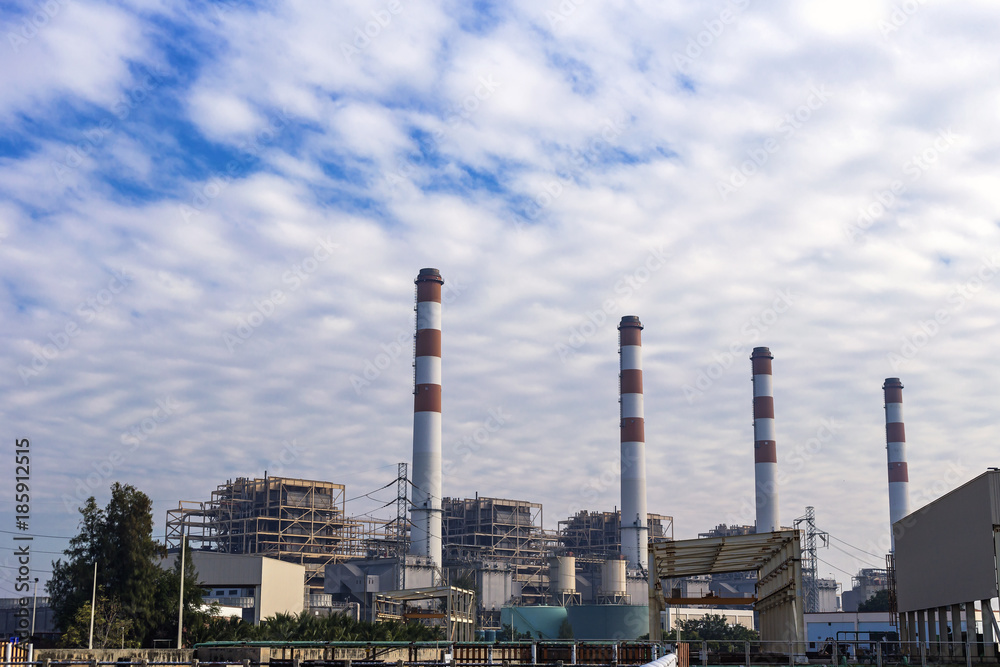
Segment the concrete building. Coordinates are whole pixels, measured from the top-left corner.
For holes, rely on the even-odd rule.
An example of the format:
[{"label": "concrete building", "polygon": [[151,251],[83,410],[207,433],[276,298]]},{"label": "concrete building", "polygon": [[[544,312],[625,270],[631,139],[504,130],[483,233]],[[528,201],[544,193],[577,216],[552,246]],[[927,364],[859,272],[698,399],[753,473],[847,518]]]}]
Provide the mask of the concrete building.
[{"label": "concrete building", "polygon": [[[193,550],[185,553],[185,560],[190,559],[198,575],[199,585],[206,590],[205,601],[209,603],[216,601],[225,606],[243,608],[243,619],[257,624],[262,620],[277,613],[299,614],[304,608],[303,587],[306,574],[305,566],[259,555],[227,554],[209,551]],[[180,554],[174,551],[159,562],[161,568],[168,569],[173,568]]]}]

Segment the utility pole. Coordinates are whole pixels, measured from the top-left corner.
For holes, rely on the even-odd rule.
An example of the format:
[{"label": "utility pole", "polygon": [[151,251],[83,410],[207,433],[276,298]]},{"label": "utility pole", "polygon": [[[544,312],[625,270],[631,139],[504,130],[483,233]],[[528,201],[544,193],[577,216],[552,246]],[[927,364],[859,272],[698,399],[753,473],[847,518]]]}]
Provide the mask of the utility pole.
[{"label": "utility pole", "polygon": [[97,561],[95,559],[92,598],[89,635],[88,650],[93,650],[93,634],[95,613],[96,597],[97,572],[98,566]]},{"label": "utility pole", "polygon": [[184,592],[185,546],[184,525],[182,522],[181,527],[181,546],[180,571],[180,590],[178,616],[177,646],[178,650],[182,648],[183,611],[184,602],[183,598]]}]

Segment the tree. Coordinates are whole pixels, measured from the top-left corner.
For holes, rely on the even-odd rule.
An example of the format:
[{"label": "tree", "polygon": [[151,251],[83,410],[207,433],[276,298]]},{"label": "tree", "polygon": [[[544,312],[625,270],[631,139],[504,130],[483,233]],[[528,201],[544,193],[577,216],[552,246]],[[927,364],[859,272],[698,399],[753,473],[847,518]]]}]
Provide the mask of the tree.
[{"label": "tree", "polygon": [[756,641],[759,637],[757,632],[739,624],[729,625],[725,616],[716,614],[707,614],[700,618],[681,621],[677,624],[682,634],[682,640],[702,640],[728,643],[718,645],[719,650],[729,651],[734,650],[735,644],[730,642]]},{"label": "tree", "polygon": [[[98,564],[97,593],[105,602],[105,606],[98,605],[96,611],[120,610],[121,616],[130,620],[125,637],[126,645],[148,645],[155,635],[168,636],[171,627],[175,638],[179,566],[172,572],[161,569],[157,563],[166,553],[164,547],[152,538],[152,501],[133,486],[115,483],[111,486],[111,497],[106,508],[100,509],[91,496],[81,509],[80,533],[70,540],[69,548],[64,551],[67,560],[60,559],[53,563],[53,574],[47,586],[57,626],[67,632],[67,641],[76,641],[85,646],[83,639],[69,633],[82,607],[86,605],[89,625],[89,606],[94,578],[94,562]],[[201,594],[193,568],[185,567],[185,607],[195,614],[195,607],[201,603]]]},{"label": "tree", "polygon": [[886,612],[890,611],[889,591],[886,589],[881,589],[872,594],[868,599],[860,603],[857,610],[860,612]]},{"label": "tree", "polygon": [[574,639],[574,634],[573,627],[568,618],[565,618],[559,626],[557,638],[560,639]]},{"label": "tree", "polygon": [[[94,617],[93,638],[93,648],[134,648],[138,646],[132,635],[132,620],[126,617],[118,601],[100,597],[97,601]],[[67,647],[79,647],[88,645],[90,638],[90,617],[91,605],[89,599],[77,611],[72,621],[60,639],[60,645]]]}]

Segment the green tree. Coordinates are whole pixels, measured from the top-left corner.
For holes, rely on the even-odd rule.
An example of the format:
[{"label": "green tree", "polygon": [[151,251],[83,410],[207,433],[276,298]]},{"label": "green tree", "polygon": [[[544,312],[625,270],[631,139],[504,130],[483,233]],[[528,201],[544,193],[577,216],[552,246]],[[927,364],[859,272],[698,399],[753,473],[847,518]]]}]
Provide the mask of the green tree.
[{"label": "green tree", "polygon": [[574,639],[574,634],[573,627],[568,618],[562,620],[562,622],[559,627],[558,632],[557,639]]},{"label": "green tree", "polygon": [[886,588],[875,592],[869,598],[858,605],[858,612],[886,612],[890,611],[889,591]]},{"label": "green tree", "polygon": [[[125,637],[126,645],[148,645],[154,636],[169,637],[171,627],[175,638],[179,577],[179,563],[172,572],[161,569],[157,563],[166,553],[164,547],[152,538],[152,501],[133,486],[115,483],[111,486],[111,497],[105,509],[98,507],[94,497],[90,497],[81,509],[80,533],[70,540],[69,546],[64,552],[66,559],[53,562],[53,574],[47,586],[57,626],[69,635],[66,639],[86,646],[86,640],[68,632],[73,625],[81,608],[86,604],[89,627],[89,606],[94,580],[94,563],[97,562],[97,594],[107,601],[105,609],[120,609],[122,617],[130,620]],[[197,585],[197,576],[192,567],[185,567],[185,609],[197,623],[197,606],[201,604],[201,592]]]},{"label": "green tree", "polygon": [[727,643],[714,645],[720,650],[728,651],[735,650],[736,644],[733,642],[756,641],[759,637],[757,632],[739,624],[732,625],[728,624],[725,616],[716,614],[707,614],[700,618],[681,621],[677,624],[682,634],[682,640],[702,640]]},{"label": "green tree", "polygon": [[[133,648],[139,646],[133,637],[131,619],[124,615],[121,605],[118,601],[101,597],[97,599],[93,630],[93,648]],[[91,605],[89,599],[77,611],[60,640],[61,645],[67,647],[80,647],[90,645],[90,629]]]}]

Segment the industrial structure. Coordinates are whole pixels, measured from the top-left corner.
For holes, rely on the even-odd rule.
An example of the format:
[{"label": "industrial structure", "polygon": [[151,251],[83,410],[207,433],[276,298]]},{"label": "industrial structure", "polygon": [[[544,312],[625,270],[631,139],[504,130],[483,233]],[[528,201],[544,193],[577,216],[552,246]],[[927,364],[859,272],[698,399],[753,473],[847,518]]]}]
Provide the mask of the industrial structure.
[{"label": "industrial structure", "polygon": [[281,477],[237,478],[218,486],[207,502],[180,501],[178,508],[167,511],[165,536],[167,549],[180,549],[182,537],[187,537],[192,548],[231,554],[264,555],[304,566],[306,594],[320,594],[324,592],[325,567],[328,563],[369,556],[373,552],[391,555],[399,550],[404,538],[404,527],[395,522],[347,517],[345,510],[345,486],[331,482]]},{"label": "industrial structure", "polygon": [[[836,581],[818,578],[817,550],[829,537],[817,528],[812,506],[795,523],[795,530],[782,529],[779,516],[778,472],[771,351],[757,346],[751,353],[753,410],[755,525],[719,525],[694,540],[674,541],[673,517],[648,512],[641,321],[637,315],[623,316],[618,326],[619,379],[620,509],[584,510],[558,521],[556,531],[544,529],[541,503],[479,495],[471,498],[445,497],[442,471],[442,275],[437,269],[423,268],[415,278],[412,460],[399,466],[395,520],[349,518],[345,510],[345,486],[335,483],[279,477],[239,478],[219,486],[206,503],[182,503],[167,516],[167,545],[176,548],[186,536],[197,550],[271,557],[303,566],[304,605],[357,605],[359,617],[370,619],[418,619],[444,627],[450,640],[468,640],[474,627],[498,630],[504,621],[553,624],[555,618],[600,626],[600,619],[615,619],[616,632],[657,635],[662,628],[660,613],[674,606],[735,607],[734,618],[757,612],[763,641],[790,644],[797,657],[806,651],[804,612],[833,612],[838,608]],[[900,378],[886,378],[884,386],[890,518],[893,524],[893,552],[900,541],[900,632],[911,637],[934,636],[926,616],[945,599],[904,593],[927,564],[918,550],[927,548],[910,512]],[[890,554],[887,569],[862,570],[843,600],[848,611],[880,588],[893,588],[893,559]],[[995,525],[1000,525],[1000,482],[989,476],[986,483]],[[950,614],[954,627],[976,610],[964,599],[936,617]],[[969,524],[977,532],[975,549],[985,550],[986,521]],[[219,590],[230,590],[225,577],[218,578]],[[971,500],[960,508],[977,514]],[[990,593],[981,585],[975,595]]]},{"label": "industrial structure", "polygon": [[907,516],[910,512],[908,489],[908,475],[902,403],[902,392],[903,386],[899,378],[886,378],[883,386],[885,405],[886,441],[888,472],[890,528],[892,550],[895,551],[895,535],[891,526]]},{"label": "industrial structure", "polygon": [[763,533],[780,530],[778,507],[777,468],[777,455],[775,435],[772,375],[772,363],[773,357],[767,347],[755,347],[750,358],[752,363],[755,482],[756,532]]},{"label": "industrial structure", "polygon": [[620,462],[621,510],[621,549],[631,567],[642,572],[647,571],[647,559],[646,546],[648,542],[649,530],[647,525],[644,414],[641,335],[642,326],[637,316],[623,316],[618,328],[619,335],[620,374],[619,378],[621,458]]},{"label": "industrial structure", "polygon": [[441,288],[444,282],[436,268],[421,269],[416,280],[416,326],[414,356],[414,399],[411,530],[410,553],[429,558],[439,570],[442,564],[442,457],[441,452],[442,434],[442,390],[441,343],[442,309]]},{"label": "industrial structure", "polygon": [[[991,469],[895,523],[896,545],[894,556],[896,593],[900,638],[905,641],[918,643],[920,656],[972,658],[981,654],[988,662],[996,659],[995,641],[1000,635],[992,604],[1000,591],[1000,570],[997,559],[1000,549],[1000,469]],[[968,643],[962,641],[963,622],[966,629]],[[981,629],[976,626],[977,612],[981,617]]]},{"label": "industrial structure", "polygon": [[[478,577],[482,584],[483,572],[505,572],[504,578],[509,577],[512,584],[501,589],[490,587],[495,595],[510,589],[511,595],[499,602],[504,605],[513,599],[522,604],[541,604],[545,602],[549,587],[548,566],[554,540],[542,530],[542,504],[526,501],[475,496],[475,498],[445,498],[443,504],[445,536],[445,564],[452,569],[469,569],[479,572]],[[486,606],[499,608],[496,598],[482,600]]]}]

